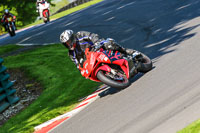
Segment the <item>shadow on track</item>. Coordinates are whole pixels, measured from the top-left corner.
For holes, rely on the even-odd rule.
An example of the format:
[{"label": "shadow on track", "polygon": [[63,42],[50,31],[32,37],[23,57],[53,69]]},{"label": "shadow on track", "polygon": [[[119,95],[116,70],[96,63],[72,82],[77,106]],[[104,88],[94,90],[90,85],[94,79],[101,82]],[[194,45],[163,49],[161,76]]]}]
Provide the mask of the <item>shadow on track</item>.
[{"label": "shadow on track", "polygon": [[[121,89],[118,89],[110,87],[110,88],[107,89],[100,93],[99,94],[100,98],[104,97],[105,96],[114,94],[119,92],[123,90],[128,88],[129,87],[119,90]],[[137,81],[139,79],[145,74],[143,73],[138,73],[138,74],[134,76],[134,77],[130,79],[130,85]],[[153,67],[152,70],[156,68],[154,67]]]},{"label": "shadow on track", "polygon": [[200,1],[194,0],[185,0],[180,2],[179,0],[168,1],[162,0],[104,0],[103,2],[99,3],[81,11],[76,12],[51,22],[47,25],[41,25],[36,27],[32,30],[19,34],[19,36],[12,40],[12,39],[0,41],[0,45],[7,43],[19,43],[26,44],[30,43],[35,44],[60,43],[59,38],[60,34],[66,29],[71,29],[75,31],[85,30],[100,34],[101,37],[106,38],[110,37],[115,39],[118,43],[125,47],[135,49],[144,53],[148,55],[152,59],[156,58],[168,53],[172,52],[176,50],[174,46],[178,45],[182,42],[195,36],[197,34],[193,30],[199,27],[198,20],[192,24],[188,24],[188,22],[199,18],[200,12]]}]

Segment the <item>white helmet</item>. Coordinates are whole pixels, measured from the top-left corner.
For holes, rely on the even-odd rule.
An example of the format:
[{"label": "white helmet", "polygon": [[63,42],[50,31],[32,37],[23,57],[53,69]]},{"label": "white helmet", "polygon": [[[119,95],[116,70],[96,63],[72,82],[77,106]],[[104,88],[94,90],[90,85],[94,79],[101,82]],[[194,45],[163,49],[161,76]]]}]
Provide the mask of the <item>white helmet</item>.
[{"label": "white helmet", "polygon": [[76,46],[75,42],[75,38],[74,34],[72,30],[66,30],[60,35],[60,39],[61,43],[62,43],[71,50],[73,50]]},{"label": "white helmet", "polygon": [[63,43],[67,42],[69,39],[70,41],[70,39],[72,36],[73,35],[73,31],[71,30],[65,30],[60,36],[60,41]]},{"label": "white helmet", "polygon": [[5,14],[8,14],[9,12],[8,8],[7,10],[6,8],[4,11]]}]

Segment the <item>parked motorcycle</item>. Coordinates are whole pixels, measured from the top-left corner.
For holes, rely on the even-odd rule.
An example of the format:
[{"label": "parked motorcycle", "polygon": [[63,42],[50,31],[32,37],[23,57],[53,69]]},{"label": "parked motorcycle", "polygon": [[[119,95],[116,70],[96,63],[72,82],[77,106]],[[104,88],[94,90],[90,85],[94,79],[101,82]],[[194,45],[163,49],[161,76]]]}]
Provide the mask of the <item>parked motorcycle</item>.
[{"label": "parked motorcycle", "polygon": [[8,18],[7,18],[5,22],[6,22],[6,28],[11,37],[16,35],[15,31],[16,29],[15,25],[12,18],[10,17]]},{"label": "parked motorcycle", "polygon": [[82,68],[79,64],[79,68],[83,77],[88,78],[91,80],[98,82],[102,82],[105,84],[114,88],[122,89],[128,87],[130,84],[129,79],[134,76],[139,72],[145,73],[151,70],[152,68],[152,62],[150,58],[144,54],[140,52],[136,51],[134,52],[133,56],[126,56],[117,51],[105,50],[102,49],[97,51],[89,51],[88,47],[85,51],[86,59],[84,63]]},{"label": "parked motorcycle", "polygon": [[44,23],[46,23],[50,21],[50,11],[49,10],[50,4],[46,2],[45,2],[41,4],[40,2],[39,7],[40,12],[42,12],[43,19]]}]

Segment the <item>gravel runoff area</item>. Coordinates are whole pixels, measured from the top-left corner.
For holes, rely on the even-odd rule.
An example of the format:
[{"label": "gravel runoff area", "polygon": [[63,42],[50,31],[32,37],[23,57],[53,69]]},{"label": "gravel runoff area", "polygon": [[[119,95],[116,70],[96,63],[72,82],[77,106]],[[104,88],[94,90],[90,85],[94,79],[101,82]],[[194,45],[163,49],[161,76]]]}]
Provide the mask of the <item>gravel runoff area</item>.
[{"label": "gravel runoff area", "polygon": [[14,84],[13,88],[16,89],[16,96],[20,98],[20,99],[17,103],[12,106],[11,106],[5,110],[5,111],[0,114],[0,126],[1,126],[8,120],[13,116],[14,116],[18,113],[24,109],[29,105],[36,99],[39,97],[43,89],[40,84],[36,81],[27,77],[23,71],[24,70],[16,69],[7,69],[7,73],[11,74],[10,75],[10,81],[14,82]]}]

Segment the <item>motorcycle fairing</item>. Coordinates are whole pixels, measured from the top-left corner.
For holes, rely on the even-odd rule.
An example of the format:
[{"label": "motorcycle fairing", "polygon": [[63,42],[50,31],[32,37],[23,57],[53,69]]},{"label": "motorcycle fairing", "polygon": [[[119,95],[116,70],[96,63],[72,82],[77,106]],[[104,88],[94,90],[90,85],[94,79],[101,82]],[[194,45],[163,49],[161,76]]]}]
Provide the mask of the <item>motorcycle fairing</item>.
[{"label": "motorcycle fairing", "polygon": [[47,15],[46,17],[46,12],[47,12],[49,16],[49,12],[48,9],[44,9],[46,10],[43,10],[43,15],[46,19]]},{"label": "motorcycle fairing", "polygon": [[5,22],[6,22],[6,28],[9,29],[11,27],[13,27],[13,30],[16,30],[16,28],[13,22],[13,18],[12,17],[8,17],[10,18],[7,18]]},{"label": "motorcycle fairing", "polygon": [[111,63],[116,60],[119,60],[121,57],[121,53],[117,51],[114,52],[110,50],[103,51],[103,53],[110,59]]},{"label": "motorcycle fairing", "polygon": [[124,59],[121,59],[121,53],[117,51],[113,52],[111,50],[107,51],[109,50],[105,51],[102,52],[110,59],[110,60],[112,64],[116,64],[120,66],[121,68],[125,73],[127,77],[128,79],[129,77],[129,68],[128,61]]},{"label": "motorcycle fairing", "polygon": [[128,61],[124,59],[121,59],[114,61],[111,63],[119,65],[121,68],[125,73],[128,79],[129,77],[129,68]]},{"label": "motorcycle fairing", "polygon": [[99,70],[107,71],[105,72],[110,72],[111,70],[110,66],[109,66],[105,64],[105,65],[99,67],[95,72],[95,78],[97,73]]},{"label": "motorcycle fairing", "polygon": [[80,67],[80,64],[79,66],[81,71],[81,73],[84,77],[88,78],[93,70],[94,69],[94,65],[95,65],[98,54],[97,54],[93,52],[89,53],[91,52],[87,52],[89,50],[86,50],[86,53],[87,53],[86,56],[86,60],[83,65],[83,68]]},{"label": "motorcycle fairing", "polygon": [[[125,73],[128,79],[129,77],[129,71],[128,62],[124,59],[120,59],[121,53],[120,54],[117,50],[114,54],[110,52],[112,51],[95,52],[89,52],[89,49],[87,49],[85,50],[86,60],[83,65],[83,69],[79,64],[79,68],[81,71],[82,76],[84,76],[86,78],[90,78],[92,80],[99,82],[99,81],[96,76],[97,72],[100,70],[107,71],[105,72],[110,72],[111,70],[110,66],[107,64],[115,64],[120,66],[121,68]],[[101,64],[103,63],[105,64],[99,67],[100,63]]]}]

